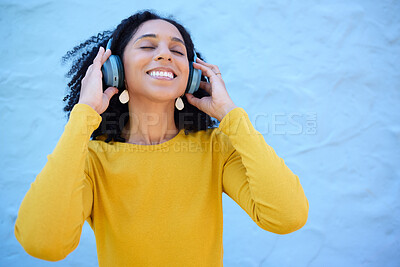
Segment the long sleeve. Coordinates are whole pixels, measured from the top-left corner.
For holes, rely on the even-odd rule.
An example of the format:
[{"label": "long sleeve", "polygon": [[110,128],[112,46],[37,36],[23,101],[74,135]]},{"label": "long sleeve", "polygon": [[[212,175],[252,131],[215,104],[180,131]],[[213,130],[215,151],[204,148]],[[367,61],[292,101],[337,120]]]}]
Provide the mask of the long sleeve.
[{"label": "long sleeve", "polygon": [[219,126],[220,131],[227,135],[233,148],[228,155],[223,168],[223,190],[230,197],[247,213],[258,226],[265,230],[279,234],[288,234],[301,228],[307,222],[309,204],[298,177],[285,165],[284,160],[277,156],[275,152],[265,141],[263,137],[253,126],[243,108],[237,107],[229,112],[222,120]]},{"label": "long sleeve", "polygon": [[28,254],[44,260],[55,261],[63,259],[76,248],[79,243],[82,227],[86,219],[90,220],[93,198],[93,186],[90,178],[85,171],[85,165],[88,153],[88,144],[91,134],[99,125],[101,121],[101,116],[89,106],[85,104],[76,104],[71,112],[69,120],[53,152],[47,156],[48,161],[33,183],[22,201],[15,224],[14,232],[17,239]]}]

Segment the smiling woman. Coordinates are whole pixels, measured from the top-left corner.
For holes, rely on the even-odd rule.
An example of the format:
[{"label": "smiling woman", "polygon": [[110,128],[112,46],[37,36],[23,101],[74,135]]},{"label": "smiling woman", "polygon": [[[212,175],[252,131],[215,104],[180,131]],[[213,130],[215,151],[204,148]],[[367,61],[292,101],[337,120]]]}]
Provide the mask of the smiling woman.
[{"label": "smiling woman", "polygon": [[[99,266],[223,266],[223,226],[222,193],[226,194],[242,207],[254,222],[262,229],[279,234],[287,234],[299,229],[307,222],[308,203],[299,180],[252,125],[246,112],[234,104],[228,93],[218,67],[203,61],[195,51],[190,35],[181,25],[171,18],[163,18],[149,11],[143,11],[123,20],[114,31],[106,31],[88,40],[67,53],[65,59],[76,58],[67,76],[73,76],[68,85],[71,90],[65,99],[68,103],[65,109],[69,114],[69,120],[61,137],[44,168],[38,175],[22,202],[15,225],[15,236],[29,255],[54,262],[63,259],[78,246],[83,225],[86,220],[95,233]],[[123,79],[118,89],[103,82],[103,73],[111,73],[115,80]],[[201,81],[192,94],[188,89],[201,70]],[[220,121],[219,127],[214,127],[212,117]],[[127,101],[119,101],[121,93]]]},{"label": "smiling woman", "polygon": [[[145,143],[152,144],[152,141],[161,142],[164,135],[164,131],[168,134],[177,135],[180,126],[176,126],[174,120],[174,102],[178,97],[183,96],[189,79],[189,61],[186,55],[188,50],[193,48],[186,49],[182,36],[178,29],[172,24],[161,19],[156,19],[143,22],[126,46],[122,55],[122,59],[126,76],[126,85],[131,100],[129,102],[129,109],[142,118],[142,114],[151,114],[156,118],[161,118],[165,115],[165,119],[156,124],[148,125],[140,124],[140,120],[130,120],[127,127],[123,131],[123,133],[129,143]],[[146,133],[152,133],[153,136],[146,138]],[[149,140],[152,138],[156,138],[156,140]]]},{"label": "smiling woman", "polygon": [[[123,60],[124,70],[127,74],[124,84],[117,92],[120,96],[126,89],[131,99],[128,104],[122,104],[117,97],[112,97],[106,110],[100,113],[102,120],[101,124],[92,134],[93,138],[105,138],[105,142],[115,141],[135,143],[145,143],[150,144],[159,143],[164,139],[160,136],[153,136],[151,142],[146,136],[148,132],[136,138],[132,134],[140,135],[137,131],[127,133],[127,127],[135,127],[129,117],[141,117],[145,120],[153,119],[164,122],[168,121],[167,125],[163,124],[164,131],[169,132],[166,138],[176,135],[177,131],[184,129],[186,134],[215,127],[216,123],[208,114],[188,103],[186,96],[182,94],[188,80],[189,62],[194,60],[194,46],[190,36],[186,29],[171,17],[163,18],[153,12],[145,11],[136,14],[122,21],[115,30],[102,32],[77,46],[63,57],[64,61],[75,59],[72,67],[67,76],[72,78],[68,85],[71,89],[69,94],[63,100],[68,102],[64,109],[69,115],[74,106],[82,99],[82,81],[88,68],[92,63],[98,53],[99,47],[104,47],[112,36],[113,41],[110,53],[118,56]],[[169,68],[174,75],[174,85],[165,88],[160,80],[170,80],[158,77],[157,81],[154,81],[155,73],[147,78],[153,78],[153,84],[149,84],[150,80],[144,83],[144,70],[137,72],[135,68],[142,64],[148,64],[149,59],[152,64],[140,67],[145,67],[148,75],[153,68]],[[185,106],[182,110],[174,109],[172,104],[179,96]],[[199,98],[210,95],[204,89],[200,88],[193,95]],[[168,101],[159,106],[157,110],[147,101]],[[149,123],[143,127],[153,127],[154,132],[162,133],[154,128],[155,126]],[[178,78],[176,71],[183,71]],[[107,88],[103,83],[102,87],[105,92]],[[151,60],[157,55],[159,60]],[[206,81],[205,77],[201,76],[201,81]],[[144,133],[151,129],[143,129]],[[202,57],[198,52],[197,57]],[[166,113],[169,117],[165,118]]]}]

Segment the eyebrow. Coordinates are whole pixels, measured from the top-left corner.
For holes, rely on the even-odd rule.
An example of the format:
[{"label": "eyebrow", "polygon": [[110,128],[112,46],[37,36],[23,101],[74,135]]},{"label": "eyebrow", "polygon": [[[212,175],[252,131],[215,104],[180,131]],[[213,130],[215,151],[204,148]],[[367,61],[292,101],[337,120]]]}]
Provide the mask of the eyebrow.
[{"label": "eyebrow", "polygon": [[[139,40],[143,38],[157,38],[157,35],[155,34],[145,34],[136,39],[134,43],[135,43]],[[181,44],[185,45],[183,41],[180,39],[176,37],[171,37],[170,39],[173,41],[183,43]]]}]

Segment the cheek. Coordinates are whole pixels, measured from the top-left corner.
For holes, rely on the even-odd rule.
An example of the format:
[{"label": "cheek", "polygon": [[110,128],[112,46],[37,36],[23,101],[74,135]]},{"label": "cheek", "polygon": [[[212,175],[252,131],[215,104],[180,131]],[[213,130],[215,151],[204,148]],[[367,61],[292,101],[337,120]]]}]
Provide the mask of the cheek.
[{"label": "cheek", "polygon": [[181,65],[182,75],[187,78],[189,77],[189,63],[187,61],[183,61]]},{"label": "cheek", "polygon": [[135,76],[139,76],[143,73],[140,72],[143,71],[141,67],[141,62],[144,60],[139,57],[132,56],[132,57],[128,58],[130,59],[123,62],[123,63],[125,75],[125,79],[129,80],[131,79],[135,79]]},{"label": "cheek", "polygon": [[181,80],[180,82],[182,85],[183,86],[187,84],[189,76],[189,66],[184,66],[182,70],[181,68]]}]

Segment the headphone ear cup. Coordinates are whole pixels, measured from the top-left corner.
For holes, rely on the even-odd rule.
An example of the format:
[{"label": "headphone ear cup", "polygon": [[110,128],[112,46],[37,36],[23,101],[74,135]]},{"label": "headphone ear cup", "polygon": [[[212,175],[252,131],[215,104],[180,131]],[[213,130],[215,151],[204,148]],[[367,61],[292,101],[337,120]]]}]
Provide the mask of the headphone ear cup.
[{"label": "headphone ear cup", "polygon": [[190,91],[191,87],[193,74],[193,63],[191,62],[189,62],[189,74],[187,86],[185,92],[186,93],[190,93],[191,89]]},{"label": "headphone ear cup", "polygon": [[109,88],[109,86],[116,87],[120,90],[124,85],[124,72],[122,63],[120,57],[116,55],[111,55],[103,65],[102,68],[103,78],[105,83]]},{"label": "headphone ear cup", "polygon": [[[120,89],[124,87],[124,71],[122,62],[119,56],[115,55],[110,55],[106,62],[103,65],[101,69],[102,71],[103,77],[104,83],[105,81],[106,86],[110,87],[110,86],[119,88]],[[110,38],[107,44],[106,49],[111,49],[112,42],[112,38]]]},{"label": "headphone ear cup", "polygon": [[193,88],[193,93],[197,91],[199,88],[200,83],[201,79],[201,74],[202,74],[201,70],[197,69],[193,69],[193,73],[192,80],[191,88]]},{"label": "headphone ear cup", "polygon": [[[187,86],[185,92],[193,94],[195,92],[199,89],[199,87],[201,79],[201,74],[202,74],[201,70],[193,68],[193,62],[189,62],[189,77]],[[197,55],[196,57],[196,53],[194,50],[194,61],[196,61]]]}]

